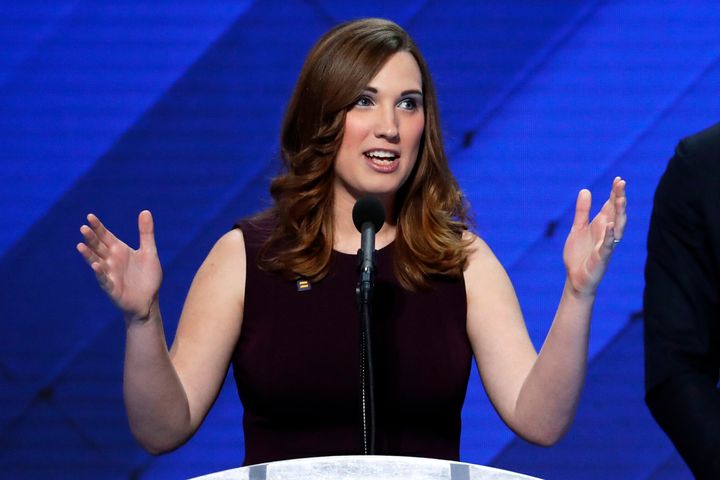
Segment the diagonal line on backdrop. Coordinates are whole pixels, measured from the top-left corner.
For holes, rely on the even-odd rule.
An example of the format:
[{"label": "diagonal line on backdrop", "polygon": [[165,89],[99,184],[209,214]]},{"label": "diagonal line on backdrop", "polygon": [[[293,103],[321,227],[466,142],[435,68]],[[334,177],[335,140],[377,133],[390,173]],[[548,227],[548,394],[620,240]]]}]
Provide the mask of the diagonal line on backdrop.
[{"label": "diagonal line on backdrop", "polygon": [[[305,3],[310,6],[325,20],[331,25],[334,25],[344,20],[337,18],[328,12],[326,8],[316,0],[305,0]],[[418,14],[430,3],[429,0],[419,0],[410,7],[408,8],[408,12],[403,19],[398,22],[408,26],[412,21],[416,19]]]},{"label": "diagonal line on backdrop", "polygon": [[[590,186],[595,185],[604,177],[653,129],[678,102],[712,70],[720,64],[720,51],[706,66],[700,69],[698,73],[695,75],[671,97],[665,105],[658,109],[657,113],[648,119],[648,122],[638,129],[634,134],[630,136],[627,142],[619,148],[617,153],[613,155],[614,159],[608,163],[607,167],[590,181]],[[507,267],[509,270],[515,267],[538,245],[542,242],[545,237],[542,232],[528,245],[524,252],[518,255]],[[555,218],[557,220],[571,213],[575,205],[574,200],[564,208],[563,208]]]},{"label": "diagonal line on backdrop", "polygon": [[[56,364],[52,370],[41,381],[35,382],[40,388],[53,386],[60,378],[68,367],[94,343],[101,334],[115,322],[122,322],[122,315],[118,313],[103,322],[98,322],[97,328],[86,336],[86,341],[79,344]],[[207,218],[215,218],[249,185],[253,185],[260,181],[266,184],[277,168],[273,159],[268,161],[268,166],[262,170],[251,180],[240,179],[233,188],[229,188],[223,198],[214,205]],[[4,433],[6,425],[13,423],[18,418],[22,417],[30,408],[32,403],[32,398],[24,407],[8,418],[0,430]],[[178,248],[178,253],[182,252],[187,246],[193,244],[193,240],[201,236],[205,226],[199,224],[187,238],[189,239],[185,246]],[[179,254],[167,261],[163,271],[169,271],[178,259]]]},{"label": "diagonal line on backdrop", "polygon": [[664,458],[660,459],[655,469],[649,472],[645,479],[648,480],[652,480],[656,478],[663,478],[662,474],[664,471],[672,469],[672,467],[676,462],[684,466],[684,467],[687,472],[687,478],[693,477],[689,470],[689,469],[676,451],[670,447],[672,449]]},{"label": "diagonal line on backdrop", "polygon": [[[526,85],[534,75],[544,67],[553,57],[574,35],[581,28],[589,21],[604,0],[588,0],[580,9],[578,13],[569,21],[543,46],[500,92],[493,97],[481,111],[474,120],[469,122],[472,126],[466,130],[476,133],[482,129],[504,105]],[[456,140],[453,145],[447,147],[448,155],[451,159],[455,154],[464,149],[461,142]]]},{"label": "diagonal line on backdrop", "polygon": [[[40,388],[54,384],[68,366],[91,345],[100,334],[112,324],[108,321],[99,323],[95,331],[89,333],[84,342],[78,345],[61,360],[54,367],[42,380],[35,382]],[[156,97],[156,101],[149,105],[137,118],[141,118],[150,112],[159,99],[163,98],[185,75],[202,57],[201,53],[188,67],[178,74],[177,79],[173,82]],[[221,31],[213,41],[207,44],[204,52],[213,47],[249,9],[256,0],[252,0],[246,9],[230,22],[229,26]],[[2,426],[4,431],[5,425],[12,423],[15,419],[23,416],[33,403],[31,398],[23,408],[8,418]],[[104,156],[113,149],[128,131],[136,122],[133,122],[128,128],[118,136],[117,140],[110,145],[100,157]],[[5,366],[9,378],[19,378],[18,374]],[[10,252],[18,243],[19,239],[5,251]],[[71,189],[80,179],[80,177],[65,190],[65,192]],[[196,230],[190,238],[194,238],[199,234]],[[172,259],[168,265],[172,265]]]},{"label": "diagonal line on backdrop", "polygon": [[425,8],[429,6],[430,2],[429,0],[421,0],[421,1],[414,3],[412,8],[403,20],[404,27],[408,27],[416,20],[418,16]]},{"label": "diagonal line on backdrop", "polygon": [[73,432],[91,449],[98,452],[100,451],[99,445],[83,431],[77,421],[68,416],[60,407],[58,403],[51,398],[44,398],[40,395],[36,395],[28,401],[25,409],[19,414],[12,416],[2,427],[2,431],[3,437],[11,433],[15,427],[19,425],[23,418],[24,413],[43,403],[49,408],[55,409],[62,420],[69,428]]},{"label": "diagonal line on backdrop", "polygon": [[[187,67],[178,71],[175,80],[169,83],[166,88],[158,91],[154,99],[149,101],[145,109],[139,112],[133,120],[128,122],[127,127],[122,131],[117,133],[116,138],[108,145],[103,153],[99,154],[98,158],[101,158],[114,149],[119,141],[123,139],[124,135],[136,125],[137,121],[147,115],[164,96],[176,86],[178,82],[182,80],[188,72],[203,56],[209,49],[213,47],[252,6],[258,0],[248,0],[246,7],[232,20],[226,28],[220,31],[216,38],[206,44],[205,48],[201,51],[195,59],[189,62]],[[60,199],[63,195],[72,189],[92,165],[79,173],[75,180],[68,183],[64,190],[58,193],[56,199]],[[22,241],[23,235],[27,232],[23,232],[0,253],[0,259],[14,249]],[[42,213],[38,213],[35,223],[37,223],[39,219],[44,217],[57,202],[57,201],[48,205]]]},{"label": "diagonal line on backdrop", "polygon": [[[598,361],[603,357],[610,354],[608,352],[619,343],[622,342],[624,336],[628,334],[632,334],[632,329],[637,327],[637,322],[633,322],[632,315],[628,322],[617,331],[598,352],[594,359]],[[501,458],[519,444],[520,440],[513,438],[502,447],[492,458],[488,465],[496,464],[500,458]],[[586,370],[589,372],[590,368],[590,364],[589,363]]]},{"label": "diagonal line on backdrop", "polygon": [[318,15],[329,25],[335,25],[340,21],[332,15],[316,0],[304,0],[304,3],[313,9],[317,15]]}]

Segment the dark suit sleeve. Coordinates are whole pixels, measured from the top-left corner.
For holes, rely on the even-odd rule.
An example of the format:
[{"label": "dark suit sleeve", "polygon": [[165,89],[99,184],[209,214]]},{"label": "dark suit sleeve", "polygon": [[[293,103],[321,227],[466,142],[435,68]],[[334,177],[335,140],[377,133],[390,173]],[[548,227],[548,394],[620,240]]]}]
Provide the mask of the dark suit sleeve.
[{"label": "dark suit sleeve", "polygon": [[718,326],[720,322],[718,264],[720,212],[720,157],[714,158],[715,154],[698,151],[682,141],[669,164],[656,190],[648,238],[648,256],[645,270],[644,319],[646,402],[657,422],[668,435],[696,477],[720,479],[720,395],[717,390],[720,348]]}]

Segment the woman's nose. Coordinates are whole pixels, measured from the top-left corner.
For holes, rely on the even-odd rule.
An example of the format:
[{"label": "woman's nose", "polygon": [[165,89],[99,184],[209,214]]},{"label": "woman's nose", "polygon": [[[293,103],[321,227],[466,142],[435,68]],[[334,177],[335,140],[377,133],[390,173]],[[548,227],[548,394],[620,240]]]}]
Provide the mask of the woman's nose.
[{"label": "woman's nose", "polygon": [[399,139],[399,128],[397,115],[394,106],[390,107],[382,107],[377,110],[377,117],[375,127],[375,136],[379,138],[384,138],[391,142],[397,142]]}]

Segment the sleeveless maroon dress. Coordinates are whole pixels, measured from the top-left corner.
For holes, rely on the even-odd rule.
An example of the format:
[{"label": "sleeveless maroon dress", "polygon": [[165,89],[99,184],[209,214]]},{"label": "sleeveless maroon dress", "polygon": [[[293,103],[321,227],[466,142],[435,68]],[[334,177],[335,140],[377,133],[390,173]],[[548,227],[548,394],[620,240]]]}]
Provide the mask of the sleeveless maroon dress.
[{"label": "sleeveless maroon dress", "polygon": [[[246,246],[247,268],[242,332],[232,358],[233,369],[239,395],[244,407],[245,465],[303,457],[362,454],[360,402],[360,322],[355,299],[357,276],[357,256],[333,252],[328,277],[307,287],[260,270],[256,264],[258,250],[273,226],[273,220],[240,222]],[[459,459],[460,417],[471,366],[472,351],[466,332],[466,299],[464,282],[460,280],[436,280],[430,292],[410,292],[401,287],[393,273],[393,248],[391,244],[377,252],[372,332],[375,369],[376,425],[376,453],[382,455],[417,456],[455,460]]]}]

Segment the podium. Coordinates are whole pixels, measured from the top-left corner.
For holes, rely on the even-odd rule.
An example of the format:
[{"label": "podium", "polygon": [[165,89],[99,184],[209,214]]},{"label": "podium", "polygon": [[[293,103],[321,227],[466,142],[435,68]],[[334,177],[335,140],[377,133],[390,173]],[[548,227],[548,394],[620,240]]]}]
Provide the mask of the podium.
[{"label": "podium", "polygon": [[390,456],[334,456],[307,458],[273,462],[232,469],[197,477],[192,480],[404,480],[408,479],[415,480],[540,480],[534,477],[494,468],[459,462],[425,458]]}]

